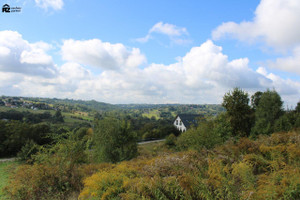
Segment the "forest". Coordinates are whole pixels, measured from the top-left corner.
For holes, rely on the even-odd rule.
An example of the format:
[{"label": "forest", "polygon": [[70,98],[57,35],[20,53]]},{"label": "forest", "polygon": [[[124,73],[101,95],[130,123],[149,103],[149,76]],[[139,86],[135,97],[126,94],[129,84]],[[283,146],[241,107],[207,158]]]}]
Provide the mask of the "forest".
[{"label": "forest", "polygon": [[[113,105],[93,101],[85,102],[74,100],[40,99],[1,97],[0,122],[0,158],[17,157],[17,161],[8,168],[9,175],[0,193],[0,198],[7,199],[152,199],[192,199],[300,199],[300,101],[294,109],[284,110],[280,95],[274,90],[259,91],[251,96],[245,91],[239,88],[234,88],[224,95],[222,105],[149,105],[145,104]],[[180,113],[202,114],[197,125],[181,133],[172,125],[175,116]],[[163,142],[153,143],[145,145],[138,145],[138,141],[165,138]]]}]

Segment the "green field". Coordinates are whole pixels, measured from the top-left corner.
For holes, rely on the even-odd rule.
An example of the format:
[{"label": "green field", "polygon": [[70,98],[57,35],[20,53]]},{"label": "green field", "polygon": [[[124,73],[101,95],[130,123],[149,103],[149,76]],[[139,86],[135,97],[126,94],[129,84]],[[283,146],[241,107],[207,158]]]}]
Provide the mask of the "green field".
[{"label": "green field", "polygon": [[[91,121],[93,120],[93,117],[87,115],[89,114],[85,112],[77,112],[73,113],[67,112],[62,112],[62,114],[64,118],[65,123],[68,125],[72,125],[72,124],[84,122]],[[26,108],[18,107],[20,108],[13,108],[2,106],[0,106],[0,112],[6,112],[12,110],[14,110],[20,112],[29,112],[35,114],[40,114],[46,112],[50,112],[51,115],[54,115],[56,111],[54,110],[34,110]],[[82,118],[82,120],[80,119],[72,118],[72,116],[74,117],[78,117]]]},{"label": "green field", "polygon": [[5,195],[3,191],[3,189],[7,184],[9,180],[9,177],[14,168],[18,165],[18,163],[17,161],[13,161],[1,162],[0,160],[0,200],[3,200],[8,199]]}]

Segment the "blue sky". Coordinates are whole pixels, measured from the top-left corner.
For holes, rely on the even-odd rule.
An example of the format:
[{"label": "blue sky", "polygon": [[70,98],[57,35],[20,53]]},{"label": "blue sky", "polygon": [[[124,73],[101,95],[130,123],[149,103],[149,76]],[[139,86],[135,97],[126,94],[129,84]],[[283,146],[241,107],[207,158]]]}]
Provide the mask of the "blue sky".
[{"label": "blue sky", "polygon": [[300,99],[300,29],[298,25],[300,21],[300,4],[299,0],[224,1],[220,0],[206,1],[182,1],[172,0],[156,1],[118,0],[84,1],[68,0],[27,0],[23,1],[9,0],[5,2],[1,0],[2,4],[8,3],[12,7],[22,7],[21,13],[0,13],[0,95],[35,96],[82,99],[93,99],[110,103],[221,103],[224,93],[237,86],[247,91],[250,95],[259,90],[264,91],[268,88],[278,90],[287,106],[294,106]]}]

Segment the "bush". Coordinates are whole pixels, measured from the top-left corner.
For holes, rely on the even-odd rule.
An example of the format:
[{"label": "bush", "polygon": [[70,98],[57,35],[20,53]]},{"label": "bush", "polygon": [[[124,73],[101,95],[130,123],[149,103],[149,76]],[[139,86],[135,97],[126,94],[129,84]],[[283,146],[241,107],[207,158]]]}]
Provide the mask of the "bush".
[{"label": "bush", "polygon": [[115,118],[105,118],[96,123],[96,127],[94,132],[94,136],[95,152],[94,150],[95,155],[95,159],[100,162],[113,162],[113,163],[134,158],[137,154],[137,137],[135,133],[131,130],[129,122],[124,120],[119,120]]},{"label": "bush", "polygon": [[207,122],[203,122],[198,125],[198,127],[189,129],[189,130],[181,134],[177,140],[176,144],[178,149],[182,150],[191,149],[201,150],[204,147],[208,149],[212,148],[216,145],[222,143],[222,138],[218,132],[214,130],[215,126],[215,125],[213,121],[209,121]]},{"label": "bush", "polygon": [[174,134],[170,134],[170,135],[166,137],[165,142],[165,144],[169,146],[170,147],[175,146],[176,140],[177,139],[175,135]]},{"label": "bush", "polygon": [[34,141],[30,140],[28,140],[25,145],[21,148],[21,151],[17,154],[17,158],[18,157],[20,161],[24,161],[29,163],[33,163],[31,162],[33,161],[31,156],[35,154],[39,151],[39,145],[37,145]]},{"label": "bush", "polygon": [[[81,169],[82,164],[87,163],[87,155],[85,151],[85,145],[84,141],[74,139],[72,133],[68,133],[68,134],[59,138],[55,145],[41,147],[38,153],[30,156],[34,160],[34,165],[22,165],[18,168],[13,176],[9,185],[6,189],[7,192],[12,199],[63,199],[75,191],[79,191],[82,187],[82,180],[84,176]],[[28,157],[28,153],[31,152],[30,141],[20,154],[23,157]]]},{"label": "bush", "polygon": [[[81,198],[86,199],[186,199],[298,199],[300,194],[299,190],[300,180],[300,138],[299,132],[294,131],[287,133],[276,133],[269,136],[261,136],[255,141],[246,138],[242,138],[235,142],[229,142],[212,150],[207,150],[200,148],[195,151],[180,152],[157,157],[150,160],[135,160],[118,164],[99,172],[93,176],[86,179],[85,183],[85,187],[82,191]],[[208,138],[199,135],[197,129],[182,134],[182,136],[190,138],[189,144],[197,144],[201,147],[201,142]],[[211,123],[204,126],[199,126],[208,134]],[[194,133],[199,143],[192,143]]]}]

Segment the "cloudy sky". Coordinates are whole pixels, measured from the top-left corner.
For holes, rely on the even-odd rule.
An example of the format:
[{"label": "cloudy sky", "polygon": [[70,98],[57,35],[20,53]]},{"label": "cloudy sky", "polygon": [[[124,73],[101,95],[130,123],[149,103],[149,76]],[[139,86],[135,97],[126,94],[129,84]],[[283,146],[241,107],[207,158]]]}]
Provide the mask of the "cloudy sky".
[{"label": "cloudy sky", "polygon": [[7,0],[1,4],[7,3],[12,7],[22,7],[21,13],[0,13],[0,95],[68,98],[88,100],[92,99],[110,103],[221,103],[224,93],[235,87],[239,87],[247,91],[250,95],[259,90],[274,89],[279,92],[287,106],[293,107],[300,99],[300,0],[270,0],[232,1],[216,0],[209,1],[195,0],[186,1],[176,0],[103,0],[99,1],[93,0],[82,1],[76,0]]}]

